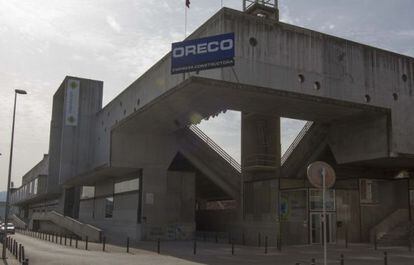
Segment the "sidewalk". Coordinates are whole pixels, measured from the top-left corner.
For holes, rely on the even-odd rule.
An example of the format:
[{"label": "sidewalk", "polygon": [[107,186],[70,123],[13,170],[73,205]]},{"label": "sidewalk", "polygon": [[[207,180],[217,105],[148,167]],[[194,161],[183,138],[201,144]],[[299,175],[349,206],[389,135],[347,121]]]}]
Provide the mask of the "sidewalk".
[{"label": "sidewalk", "polygon": [[[7,249],[6,254],[7,259],[3,260],[2,258],[1,260],[1,252],[0,255],[0,265],[20,265],[20,264],[16,258],[15,258]],[[2,251],[2,247],[3,247],[1,243],[0,244],[0,252]]]},{"label": "sidewalk", "polygon": [[[88,265],[97,264],[101,265],[108,264],[141,264],[145,265],[156,264],[166,264],[187,265],[202,264],[211,265],[215,264],[232,265],[245,265],[258,264],[269,265],[280,264],[287,265],[294,264],[308,265],[314,257],[316,264],[320,265],[322,260],[322,247],[318,245],[309,245],[284,247],[281,252],[271,246],[265,254],[264,247],[245,246],[235,245],[233,256],[231,244],[197,241],[196,255],[194,255],[194,241],[160,241],[160,254],[157,253],[158,249],[158,242],[139,242],[131,245],[130,252],[126,254],[126,245],[118,246],[110,244],[105,244],[105,252],[101,243],[88,243],[88,250],[85,250],[85,241],[78,241],[78,249],[75,248],[75,240],[70,247],[70,239],[66,240],[66,247],[62,238],[62,246],[59,239],[57,244],[49,241],[18,234],[14,236],[19,242],[24,243],[31,265],[35,264],[56,264],[63,265],[67,264]],[[414,253],[403,247],[381,248],[374,250],[372,245],[364,244],[352,244],[346,249],[342,244],[328,246],[328,264],[340,264],[340,257],[343,253],[345,265],[379,265],[384,264],[384,251],[387,251],[388,264],[397,265],[403,265],[414,264]]]}]

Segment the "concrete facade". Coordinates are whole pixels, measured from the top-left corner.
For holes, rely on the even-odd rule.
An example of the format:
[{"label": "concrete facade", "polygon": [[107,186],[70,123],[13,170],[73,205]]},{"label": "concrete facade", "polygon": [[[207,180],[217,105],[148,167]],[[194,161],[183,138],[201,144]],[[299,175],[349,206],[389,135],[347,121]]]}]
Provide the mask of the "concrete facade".
[{"label": "concrete facade", "polygon": [[[333,165],[339,177],[332,198],[331,220],[332,242],[346,236],[357,242],[369,240],[369,230],[401,208],[411,210],[409,193],[413,186],[407,185],[414,168],[414,142],[410,137],[414,132],[414,119],[410,113],[413,108],[414,59],[401,55],[279,22],[273,18],[265,18],[224,8],[187,38],[192,39],[234,31],[236,49],[235,66],[181,75],[170,75],[171,57],[169,53],[102,109],[102,82],[67,76],[54,96],[52,116],[46,194],[58,194],[56,208],[58,212],[102,229],[105,235],[115,240],[128,236],[137,240],[153,240],[159,238],[174,240],[191,239],[198,227],[212,231],[217,229],[232,233],[235,238],[255,242],[258,233],[268,236],[271,245],[281,241],[291,244],[317,243],[320,214],[318,193],[312,190],[306,179],[306,166],[313,161],[323,160]],[[200,132],[189,129],[202,119],[227,110],[242,111],[242,163],[238,165],[223,151]],[[280,142],[280,117],[296,118],[315,122],[296,140],[287,158],[281,159]],[[234,208],[212,209],[207,206],[212,202],[221,205],[230,201]],[[67,120],[70,105],[76,106],[76,123]],[[138,187],[119,188],[125,181],[137,181]],[[92,196],[84,197],[84,187],[92,187]],[[36,203],[47,203],[51,200],[37,196]],[[403,180],[394,179],[402,171],[407,172]],[[74,83],[80,94],[69,94]],[[21,206],[27,207],[35,203],[29,201]],[[282,202],[288,213],[280,211]],[[72,102],[68,95],[75,95]]]}]

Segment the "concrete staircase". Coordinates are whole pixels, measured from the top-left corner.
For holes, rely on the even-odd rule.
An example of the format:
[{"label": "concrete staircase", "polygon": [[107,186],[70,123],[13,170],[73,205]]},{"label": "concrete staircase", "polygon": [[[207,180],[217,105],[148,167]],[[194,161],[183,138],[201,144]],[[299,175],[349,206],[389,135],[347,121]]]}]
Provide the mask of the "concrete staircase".
[{"label": "concrete staircase", "polygon": [[27,224],[15,214],[13,214],[9,217],[10,219],[10,221],[14,224],[16,228],[25,229],[27,228]]},{"label": "concrete staircase", "polygon": [[88,240],[92,242],[100,242],[102,238],[103,231],[100,229],[91,225],[82,223],[70,217],[64,216],[61,214],[54,211],[48,212],[37,212],[33,213],[32,217],[32,221],[48,221],[52,222],[56,225],[69,231],[78,236],[84,240],[88,237]]},{"label": "concrete staircase", "polygon": [[370,240],[372,244],[376,239],[378,244],[386,246],[390,246],[407,245],[408,243],[410,227],[409,218],[409,209],[398,209],[392,213],[375,226],[370,230]]},{"label": "concrete staircase", "polygon": [[288,178],[294,178],[303,174],[308,164],[318,158],[319,154],[326,148],[327,144],[328,126],[324,124],[311,122],[307,122],[303,128],[297,136],[291,145],[282,157],[281,161],[282,165],[282,176]]},{"label": "concrete staircase", "polygon": [[[180,146],[180,152],[200,170],[227,193],[235,199],[240,198],[241,184],[241,165],[228,154],[194,124],[189,127],[181,130],[177,132],[178,142]],[[286,177],[293,177],[306,164],[308,160],[312,160],[313,156],[324,148],[327,144],[326,139],[328,130],[327,126],[319,123],[307,122],[290,146],[281,158],[282,170],[282,175]]]},{"label": "concrete staircase", "polygon": [[177,138],[181,154],[185,157],[196,167],[214,183],[235,200],[239,200],[241,192],[241,165],[236,161],[198,128],[194,125],[177,132]]},{"label": "concrete staircase", "polygon": [[403,222],[397,225],[381,237],[378,240],[378,244],[382,246],[407,246],[409,241],[409,235],[410,223],[408,222]]}]

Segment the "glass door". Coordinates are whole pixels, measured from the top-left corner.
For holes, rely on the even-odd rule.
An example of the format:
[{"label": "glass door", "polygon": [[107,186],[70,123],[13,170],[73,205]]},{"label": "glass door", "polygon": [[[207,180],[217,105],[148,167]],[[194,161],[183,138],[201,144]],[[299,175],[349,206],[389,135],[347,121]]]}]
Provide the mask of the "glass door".
[{"label": "glass door", "polygon": [[[310,236],[311,244],[322,244],[323,242],[323,214],[320,212],[311,212],[310,215]],[[327,216],[327,243],[335,243],[336,241],[336,214],[331,212],[330,214],[328,211]]]}]

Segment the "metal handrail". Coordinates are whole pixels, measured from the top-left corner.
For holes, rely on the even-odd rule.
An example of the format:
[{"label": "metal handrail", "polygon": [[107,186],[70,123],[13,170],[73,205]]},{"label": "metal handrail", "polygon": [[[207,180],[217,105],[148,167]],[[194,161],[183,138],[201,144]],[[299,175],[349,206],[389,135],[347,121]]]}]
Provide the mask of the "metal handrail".
[{"label": "metal handrail", "polygon": [[247,0],[243,1],[243,11],[245,11],[255,4],[259,4],[274,8],[276,8],[278,5],[277,0]]},{"label": "metal handrail", "polygon": [[189,129],[194,133],[201,139],[217,153],[224,159],[236,170],[240,173],[241,173],[241,167],[240,163],[239,163],[225,151],[216,143],[201,130],[195,125],[191,125],[190,124]]},{"label": "metal handrail", "polygon": [[283,155],[281,159],[281,164],[283,165],[287,160],[301,141],[306,134],[314,123],[315,122],[309,121],[308,121],[296,137],[292,143]]},{"label": "metal handrail", "polygon": [[[208,145],[215,151],[232,166],[239,172],[241,172],[241,165],[225,151],[216,143],[201,130],[195,125],[189,126],[190,130],[194,133]],[[306,134],[314,123],[313,121],[308,121],[301,130],[287,150],[285,152],[281,158],[281,166],[285,163],[290,156]]]}]

